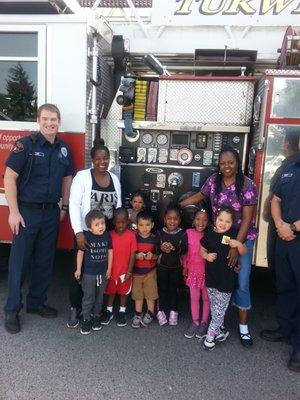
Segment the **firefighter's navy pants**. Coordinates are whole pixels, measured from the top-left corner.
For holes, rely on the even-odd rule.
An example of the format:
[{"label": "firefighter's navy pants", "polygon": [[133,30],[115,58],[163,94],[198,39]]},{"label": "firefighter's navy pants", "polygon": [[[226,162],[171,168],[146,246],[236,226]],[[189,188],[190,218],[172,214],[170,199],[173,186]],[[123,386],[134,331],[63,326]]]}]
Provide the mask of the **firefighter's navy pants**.
[{"label": "firefighter's navy pants", "polygon": [[21,227],[19,234],[14,236],[11,248],[9,261],[8,284],[8,295],[5,307],[5,313],[17,314],[22,307],[22,302],[21,289],[27,273],[31,266],[29,285],[29,289],[26,301],[26,305],[28,309],[35,309],[41,306],[46,299],[46,292],[51,281],[53,266],[57,237],[59,222],[59,207],[44,210],[40,209],[30,209],[21,205],[20,212],[25,222],[25,228]]},{"label": "firefighter's navy pants", "polygon": [[293,348],[296,352],[300,352],[300,235],[297,235],[295,239],[291,241],[285,241],[278,238],[276,245],[276,259],[275,263],[276,273],[277,295],[277,316],[279,327],[279,332],[286,337],[290,337]]}]

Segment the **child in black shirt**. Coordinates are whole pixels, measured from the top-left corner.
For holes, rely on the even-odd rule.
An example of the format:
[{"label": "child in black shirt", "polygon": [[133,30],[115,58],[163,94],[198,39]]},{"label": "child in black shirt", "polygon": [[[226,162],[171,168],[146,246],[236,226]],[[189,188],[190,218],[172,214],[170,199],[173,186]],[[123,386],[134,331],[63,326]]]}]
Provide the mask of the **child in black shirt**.
[{"label": "child in black shirt", "polygon": [[[89,245],[90,249],[84,251],[78,250],[76,262],[77,262],[77,268],[75,272],[75,278],[79,280],[81,276],[81,270],[83,269],[82,279],[81,284],[83,293],[82,306],[83,322],[81,328],[81,334],[88,334],[93,330],[101,330],[100,315],[102,304],[104,291],[106,284],[106,280],[111,276],[112,260],[113,253],[110,234],[106,231],[105,216],[98,210],[92,210],[85,216],[85,221],[89,231],[84,231],[85,238]],[[92,311],[94,316],[91,322],[91,315]]]},{"label": "child in black shirt", "polygon": [[246,246],[235,239],[237,235],[237,231],[232,228],[234,217],[234,212],[232,208],[223,205],[218,211],[216,218],[214,229],[208,230],[201,242],[201,255],[206,261],[206,284],[211,305],[211,320],[206,337],[203,344],[205,349],[209,350],[213,350],[216,342],[225,341],[230,332],[220,328],[223,326],[225,314],[233,291],[235,287],[236,274],[238,266],[228,266],[228,254],[230,248],[237,248],[240,255],[246,254],[247,250]]},{"label": "child in black shirt", "polygon": [[[187,236],[184,230],[179,227],[181,220],[180,209],[176,206],[169,206],[165,213],[164,220],[165,226],[157,232],[159,242],[157,268],[157,277],[159,300],[159,310],[157,314],[157,318],[160,326],[167,324],[169,321],[169,325],[177,325],[178,321],[178,295],[177,291],[182,277],[182,269],[180,255],[187,253]],[[166,315],[167,311],[171,311],[170,312],[168,321]]]}]

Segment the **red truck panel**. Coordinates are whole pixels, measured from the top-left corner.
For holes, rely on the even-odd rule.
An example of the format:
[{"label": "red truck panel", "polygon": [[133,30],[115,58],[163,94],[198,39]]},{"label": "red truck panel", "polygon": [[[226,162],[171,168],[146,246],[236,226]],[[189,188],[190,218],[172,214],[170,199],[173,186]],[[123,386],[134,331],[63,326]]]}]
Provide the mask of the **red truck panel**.
[{"label": "red truck panel", "polygon": [[[3,178],[5,170],[5,162],[16,140],[31,133],[32,132],[26,131],[0,130],[0,194],[3,199],[4,187]],[[85,164],[85,133],[75,133],[69,132],[67,133],[60,133],[59,137],[69,145],[71,150],[76,171],[84,168]],[[58,245],[59,248],[68,249],[73,249],[73,234],[70,223],[69,216],[61,223],[59,234]],[[12,239],[12,234],[8,224],[8,207],[4,205],[0,205],[0,218],[1,224],[0,237],[0,241],[10,242]]]}]

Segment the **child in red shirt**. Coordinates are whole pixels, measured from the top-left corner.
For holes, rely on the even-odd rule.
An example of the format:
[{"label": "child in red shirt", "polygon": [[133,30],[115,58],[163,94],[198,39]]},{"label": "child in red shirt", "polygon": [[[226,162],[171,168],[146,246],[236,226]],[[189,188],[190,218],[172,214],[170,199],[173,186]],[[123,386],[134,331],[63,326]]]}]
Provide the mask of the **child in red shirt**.
[{"label": "child in red shirt", "polygon": [[117,326],[126,326],[126,307],[128,294],[131,292],[132,282],[132,271],[135,260],[135,254],[137,250],[137,245],[135,233],[128,229],[128,224],[129,220],[127,210],[123,208],[117,208],[114,213],[113,220],[114,226],[114,230],[110,231],[112,241],[113,255],[113,261],[110,279],[108,281],[105,292],[108,296],[107,309],[101,320],[101,325],[108,325],[113,317],[113,305],[116,293],[120,296],[120,309],[117,318]]}]

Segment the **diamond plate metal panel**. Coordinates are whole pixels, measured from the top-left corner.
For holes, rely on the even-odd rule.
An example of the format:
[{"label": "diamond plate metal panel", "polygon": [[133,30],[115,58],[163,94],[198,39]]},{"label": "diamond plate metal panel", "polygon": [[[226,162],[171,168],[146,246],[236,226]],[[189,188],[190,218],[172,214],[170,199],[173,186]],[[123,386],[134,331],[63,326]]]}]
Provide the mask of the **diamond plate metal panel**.
[{"label": "diamond plate metal panel", "polygon": [[100,128],[101,136],[104,140],[107,146],[111,150],[116,150],[118,153],[119,147],[121,145],[121,141],[122,129],[118,128],[117,124],[122,118],[122,107],[115,101],[116,97],[122,93],[118,91],[111,105],[111,107],[107,115],[106,119],[102,119],[100,123]]},{"label": "diamond plate metal panel", "polygon": [[121,120],[122,120],[122,106],[119,105],[116,101],[117,96],[122,94],[122,92],[118,91],[112,103],[109,111],[106,118],[108,119]]},{"label": "diamond plate metal panel", "polygon": [[101,136],[104,140],[107,147],[111,150],[119,150],[119,146],[121,145],[122,129],[118,128],[117,125],[116,120],[107,119],[101,121]]},{"label": "diamond plate metal panel", "polygon": [[[103,56],[105,54],[107,45],[102,37],[99,37],[98,41],[99,53],[99,58],[98,67],[101,72],[101,85],[97,89],[97,105],[98,113],[99,117],[105,118],[109,111],[113,98],[114,93],[113,92],[113,76],[112,69],[106,61]],[[91,100],[92,84],[88,81],[92,76],[92,67],[93,63],[92,61],[92,57],[87,57],[87,84],[86,91],[87,95],[86,99],[87,103],[86,112],[87,117],[86,120],[86,129],[85,150],[85,154],[86,166],[89,166],[91,163],[90,154],[90,150],[93,144],[92,132],[92,128],[89,117],[88,112],[91,106]],[[92,49],[93,43],[93,36],[90,34],[87,38],[87,46]]]},{"label": "diamond plate metal panel", "polygon": [[254,82],[250,81],[188,81],[173,80],[169,81],[159,81],[158,119],[159,122],[182,122],[217,124],[246,125],[250,125],[251,121],[254,90]]},{"label": "diamond plate metal panel", "polygon": [[[91,104],[91,96],[92,86],[89,82],[89,78],[92,77],[92,59],[91,57],[87,57],[87,67],[86,71],[87,75],[86,98],[86,123],[85,146],[85,166],[88,167],[91,165],[90,150],[92,146],[92,130],[88,115],[88,109],[90,108]],[[92,35],[88,35],[87,38],[87,48],[91,48],[93,45],[93,40]]]},{"label": "diamond plate metal panel", "polygon": [[254,101],[253,124],[253,131],[252,138],[251,147],[256,147],[259,145],[260,141],[260,134],[262,128],[263,130],[263,125],[265,120],[263,105],[265,100],[267,100],[263,97],[268,95],[265,93],[266,79],[266,77],[264,77],[260,79],[258,86],[256,95]]},{"label": "diamond plate metal panel", "polygon": [[102,81],[101,85],[98,89],[97,94],[97,102],[100,113],[102,110],[102,118],[106,118],[111,106],[114,96],[114,80],[112,67],[108,63],[105,59],[104,56],[107,51],[107,44],[104,38],[100,37],[99,40],[99,64],[101,72],[101,77]]},{"label": "diamond plate metal panel", "polygon": [[265,75],[269,75],[280,76],[284,75],[291,76],[300,76],[300,71],[298,70],[278,70],[268,69],[270,70],[265,70]]}]

